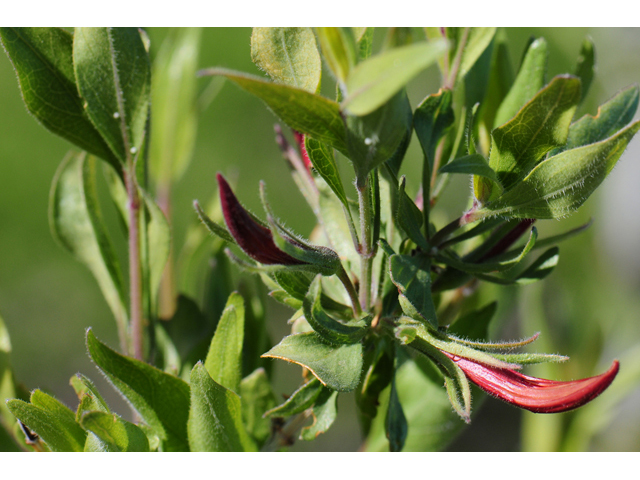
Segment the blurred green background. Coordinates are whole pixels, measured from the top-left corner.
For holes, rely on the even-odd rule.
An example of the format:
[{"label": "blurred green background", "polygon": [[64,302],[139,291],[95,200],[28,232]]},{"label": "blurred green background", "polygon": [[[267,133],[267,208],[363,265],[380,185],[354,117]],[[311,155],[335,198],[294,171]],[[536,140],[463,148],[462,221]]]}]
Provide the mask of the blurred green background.
[{"label": "blurred green background", "polygon": [[[567,230],[594,217],[595,223],[586,233],[561,245],[561,261],[554,274],[541,284],[488,293],[502,300],[501,318],[494,326],[494,335],[505,338],[542,333],[536,350],[571,355],[569,363],[527,370],[530,374],[566,380],[601,373],[615,357],[621,360],[621,374],[605,394],[578,412],[550,416],[530,415],[492,399],[477,404],[473,423],[449,448],[453,450],[640,450],[640,248],[640,139],[635,139],[607,181],[578,213],[565,220],[538,222],[541,233]],[[18,380],[31,390],[38,387],[51,392],[71,407],[78,402],[68,381],[78,371],[94,379],[118,412],[127,415],[128,409],[106,383],[85,354],[84,329],[91,326],[98,337],[112,346],[118,345],[115,324],[90,272],[55,243],[49,231],[47,217],[49,189],[54,173],[70,145],[38,125],[23,106],[15,76],[7,56],[0,54],[0,312],[11,334],[13,366]],[[312,214],[296,189],[274,141],[273,125],[277,120],[260,101],[228,83],[201,117],[193,162],[173,191],[173,242],[178,248],[183,244],[187,227],[195,222],[192,200],[208,201],[216,191],[215,172],[238,176],[237,194],[248,207],[259,212],[258,181],[266,180],[274,210],[296,231],[307,236],[313,226]],[[522,50],[530,36],[544,36],[550,44],[549,76],[572,71],[584,36],[590,35],[596,44],[597,74],[585,105],[577,114],[592,113],[618,90],[640,80],[640,29],[507,29],[514,66],[518,66]],[[250,59],[250,29],[204,29],[199,67],[220,66],[260,74]],[[297,443],[295,450],[357,450],[361,441],[350,395],[340,396],[338,422],[313,444]],[[450,185],[440,223],[458,216],[469,194],[467,179]],[[410,83],[409,96],[413,106],[439,87],[439,72],[433,67]],[[299,382],[299,368],[277,363],[277,393],[289,393]],[[267,307],[274,340],[287,333],[287,312],[270,299]],[[402,169],[415,192],[421,155],[417,141],[413,141]],[[149,28],[152,57],[157,51],[168,29]],[[332,81],[327,73],[323,78],[323,92],[330,96]],[[376,34],[377,45],[383,41],[384,31]]]}]

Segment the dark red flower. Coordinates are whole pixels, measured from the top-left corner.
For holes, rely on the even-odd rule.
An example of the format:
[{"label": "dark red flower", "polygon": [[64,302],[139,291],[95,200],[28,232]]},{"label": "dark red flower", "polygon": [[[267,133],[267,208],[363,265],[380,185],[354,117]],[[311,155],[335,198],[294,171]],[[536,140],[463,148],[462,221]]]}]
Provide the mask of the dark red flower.
[{"label": "dark red flower", "polygon": [[486,392],[506,402],[521,408],[537,413],[556,413],[563,412],[577,408],[594,399],[610,385],[617,374],[619,369],[619,362],[615,359],[609,370],[598,376],[571,381],[554,381],[527,376],[510,369],[502,369],[481,364],[469,359],[458,357],[443,351],[461,368],[469,380]]},{"label": "dark red flower", "polygon": [[307,263],[301,261],[280,250],[275,244],[270,230],[256,221],[244,208],[239,202],[229,185],[222,175],[218,173],[217,178],[219,187],[222,210],[228,230],[241,249],[254,260],[266,265],[303,265]]}]

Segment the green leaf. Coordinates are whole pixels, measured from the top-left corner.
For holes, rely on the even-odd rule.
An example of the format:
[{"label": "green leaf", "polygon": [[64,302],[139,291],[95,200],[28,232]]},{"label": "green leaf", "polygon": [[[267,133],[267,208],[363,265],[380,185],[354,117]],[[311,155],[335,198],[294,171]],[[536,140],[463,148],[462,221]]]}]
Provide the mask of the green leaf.
[{"label": "green leaf", "polygon": [[360,418],[364,433],[368,434],[372,422],[376,417],[378,413],[379,399],[381,392],[389,385],[394,374],[394,360],[392,352],[394,347],[388,337],[380,339],[373,348],[365,348],[365,359],[364,357],[365,369],[361,385],[356,391],[356,402],[359,408]]},{"label": "green leaf", "polygon": [[223,76],[232,81],[245,90],[261,99],[279,117],[288,125],[295,130],[309,135],[320,141],[330,145],[346,154],[346,138],[343,120],[337,103],[308,91],[287,85],[266,81],[261,78],[221,68],[213,68],[201,71],[199,75],[216,75]]},{"label": "green leaf", "polygon": [[7,405],[12,414],[39,436],[48,446],[52,451],[65,452],[79,452],[83,451],[86,436],[86,432],[76,423],[74,413],[56,399],[36,389],[31,395],[31,404],[20,400],[8,400]]},{"label": "green leaf", "polygon": [[356,63],[356,40],[354,34],[348,28],[340,27],[319,27],[315,29],[319,40],[323,55],[323,58],[338,81],[344,83],[348,77],[350,71]]},{"label": "green leaf", "polygon": [[491,180],[499,185],[499,182],[496,174],[491,168],[483,156],[479,154],[474,154],[457,158],[444,166],[438,171],[441,173],[457,173],[482,176]]},{"label": "green leaf", "polygon": [[621,129],[632,121],[638,107],[640,93],[638,85],[634,85],[623,90],[611,99],[599,107],[595,116],[586,115],[571,125],[566,144],[551,151],[548,156],[554,156],[564,151],[599,142],[615,134]]},{"label": "green leaf", "polygon": [[253,27],[251,39],[251,54],[253,62],[262,70],[269,74],[274,81],[292,86],[315,93],[319,90],[322,66],[314,35],[311,28],[291,27]]},{"label": "green leaf", "polygon": [[243,422],[251,438],[260,446],[268,439],[271,433],[271,421],[265,417],[265,413],[276,406],[276,399],[270,384],[268,376],[263,368],[259,368],[241,381],[240,388],[240,393],[242,404],[242,412]]},{"label": "green leaf", "polygon": [[137,411],[142,419],[152,428],[162,441],[162,451],[188,451],[189,444],[187,438],[187,423],[190,402],[189,385],[181,379],[161,371],[145,363],[119,354],[100,342],[89,328],[87,332],[87,346],[92,359],[113,385]]},{"label": "green leaf", "polygon": [[235,241],[225,226],[220,225],[211,220],[202,209],[196,199],[193,203],[194,208],[200,220],[210,233],[220,238],[225,241],[234,245],[237,243]]},{"label": "green leaf", "polygon": [[485,151],[489,150],[488,134],[494,127],[494,120],[500,106],[507,95],[514,81],[514,74],[508,49],[508,40],[504,29],[502,28],[497,31],[493,41],[493,48],[488,85],[486,89],[486,95],[482,103],[481,116],[482,131],[481,140],[486,146]]},{"label": "green leaf", "polygon": [[334,390],[345,392],[354,390],[359,384],[363,364],[362,347],[360,343],[337,346],[329,345],[321,340],[315,331],[287,336],[280,343],[263,355],[263,357],[281,359],[305,367],[322,382],[322,384]]},{"label": "green leaf", "polygon": [[312,406],[324,388],[322,384],[317,378],[313,377],[310,381],[301,386],[288,397],[284,403],[265,412],[265,416],[270,417],[284,417],[294,415],[302,412]]},{"label": "green leaf", "polygon": [[445,89],[440,89],[438,93],[427,96],[416,109],[413,116],[413,122],[415,130],[425,156],[428,160],[432,170],[433,168],[436,147],[447,131],[453,124],[455,119],[452,107],[453,99],[451,90]]},{"label": "green leaf", "polygon": [[449,328],[448,333],[454,336],[480,340],[487,339],[489,324],[497,310],[497,303],[495,301],[479,309],[471,311],[457,320]]},{"label": "green leaf", "polygon": [[470,30],[462,55],[458,74],[460,79],[461,78],[465,77],[488,47],[496,32],[496,27],[472,27]]},{"label": "green leaf", "polygon": [[502,125],[512,119],[525,104],[544,86],[548,53],[547,43],[542,37],[529,44],[520,69],[512,86],[507,95],[502,102],[496,114],[493,125],[494,128]]},{"label": "green leaf", "polygon": [[73,36],[62,28],[4,28],[0,29],[0,40],[15,69],[23,98],[28,110],[46,128],[83,149],[107,161],[117,168],[118,161],[92,123],[83,107],[83,101],[79,95],[74,74],[72,52]]},{"label": "green leaf", "polygon": [[421,231],[423,220],[422,213],[405,191],[406,178],[402,175],[398,191],[398,205],[395,217],[397,224],[414,243],[424,249],[428,249],[428,244]]},{"label": "green leaf", "polygon": [[12,369],[10,354],[12,349],[8,330],[1,316],[0,317],[0,429],[5,425],[12,425],[15,421],[14,417],[10,412],[5,402],[8,399],[16,397],[16,393],[14,377]]},{"label": "green leaf", "polygon": [[541,280],[550,274],[557,265],[559,257],[559,251],[558,247],[552,247],[539,256],[525,271],[519,274],[514,278],[493,276],[482,274],[474,274],[475,277],[482,280],[502,285],[526,285]]},{"label": "green leaf", "polygon": [[98,198],[96,171],[97,165],[96,159],[83,153],[79,154],[70,153],[65,158],[58,169],[53,181],[49,202],[49,221],[53,236],[60,244],[91,270],[116,320],[122,348],[126,348],[126,331],[128,323],[128,315],[124,290],[124,282],[120,266],[110,237],[104,222]]},{"label": "green leaf", "polygon": [[387,440],[389,440],[389,450],[392,452],[398,452],[402,451],[408,432],[408,427],[407,420],[404,414],[398,395],[394,373],[394,377],[391,382],[391,387],[388,406],[385,423]]},{"label": "green leaf", "polygon": [[230,296],[217,327],[204,365],[212,379],[217,383],[230,390],[238,393],[241,378],[242,366],[242,350],[244,335],[245,308],[242,296],[234,291]]},{"label": "green leaf", "polygon": [[340,176],[333,149],[325,144],[305,135],[305,149],[312,164],[317,173],[322,177],[341,202],[350,216],[351,216],[348,202]]},{"label": "green leaf", "polygon": [[309,441],[316,439],[321,434],[326,432],[334,422],[337,416],[337,402],[338,392],[323,388],[313,407],[312,414],[314,419],[313,424],[302,429],[300,437],[302,440]]},{"label": "green leaf", "polygon": [[342,108],[347,110],[350,114],[360,116],[369,114],[383,105],[389,100],[420,72],[437,61],[447,51],[447,42],[441,39],[428,42],[422,42],[386,51],[370,58],[360,63],[350,72],[346,82],[346,86],[348,94],[342,103]]},{"label": "green leaf", "polygon": [[248,436],[242,423],[242,407],[240,397],[235,393],[216,383],[209,375],[205,367],[199,362],[193,368],[190,381],[191,389],[191,406],[188,421],[189,444],[192,451],[220,452],[255,451],[256,447]]},{"label": "green leaf", "polygon": [[537,166],[519,183],[509,191],[477,212],[480,217],[501,215],[512,218],[560,218],[568,215],[577,209],[603,181],[613,168],[629,143],[640,127],[640,121],[632,124],[615,135],[603,141],[594,144],[565,151],[542,162]]},{"label": "green leaf", "polygon": [[171,248],[171,229],[168,221],[164,214],[156,202],[149,193],[140,188],[140,193],[144,200],[145,207],[145,215],[141,215],[141,221],[143,225],[141,229],[144,233],[143,254],[143,273],[149,288],[148,292],[150,304],[152,309],[156,308],[158,295],[158,291],[164,272],[164,267],[168,260]]},{"label": "green leaf", "polygon": [[70,384],[74,389],[81,403],[76,414],[76,420],[79,421],[83,408],[82,402],[86,399],[90,401],[84,404],[90,406],[90,410],[94,410],[109,413],[110,411],[108,406],[103,398],[93,383],[93,382],[83,375],[78,373],[70,379]]},{"label": "green leaf", "polygon": [[321,297],[322,293],[321,280],[322,276],[318,275],[312,282],[308,293],[304,299],[303,306],[306,319],[317,334],[327,342],[334,345],[349,344],[354,344],[360,341],[369,329],[362,321],[352,323],[347,325],[336,320],[330,316],[325,312],[321,303]]},{"label": "green leaf", "polygon": [[82,417],[81,422],[82,427],[96,435],[107,447],[109,451],[120,452],[149,452],[149,443],[146,435],[138,426],[123,419],[115,414],[110,414],[97,411],[85,413]]},{"label": "green leaf", "polygon": [[151,114],[151,128],[149,162],[151,175],[161,184],[165,184],[180,178],[190,162],[195,144],[198,122],[197,96],[198,92],[196,78],[202,31],[198,28],[172,29],[166,40],[162,43],[153,63],[151,98],[153,106]]},{"label": "green leaf", "polygon": [[[518,113],[512,120],[492,132],[492,144],[489,165],[497,174],[503,189],[508,190],[525,177],[550,150],[566,142],[570,123],[580,99],[580,80],[570,76],[557,76],[529,102]],[[492,199],[500,192],[492,192]]]},{"label": "green leaf", "polygon": [[[464,425],[452,408],[443,385],[444,381],[442,375],[429,359],[423,356],[419,356],[414,359],[408,359],[399,367],[395,377],[397,394],[402,406],[409,427],[404,445],[404,451],[419,452],[443,450],[452,439],[457,435]],[[389,444],[385,434],[385,415],[378,415],[373,422],[370,434],[365,441],[365,450],[370,451],[384,451],[389,449]],[[391,387],[389,386],[381,395],[381,404],[379,408],[383,410],[388,405]]]},{"label": "green leaf", "polygon": [[24,451],[19,445],[8,428],[7,429],[1,421],[0,423],[0,452],[20,452]]},{"label": "green leaf", "polygon": [[398,287],[400,304],[405,314],[425,324],[430,328],[438,329],[438,322],[431,294],[430,261],[426,258],[394,254],[389,259],[389,266],[392,282]]},{"label": "green leaf", "polygon": [[531,250],[535,244],[538,236],[537,229],[533,227],[528,240],[520,252],[514,251],[510,257],[498,262],[493,261],[481,263],[469,263],[450,257],[440,254],[436,255],[435,260],[461,271],[472,274],[478,273],[499,272],[507,271],[516,266],[522,261]]},{"label": "green leaf", "polygon": [[582,89],[582,93],[581,102],[584,101],[594,77],[595,71],[595,47],[591,39],[587,37],[582,44],[575,71],[576,76],[581,79]]},{"label": "green leaf", "polygon": [[74,69],[79,91],[85,102],[87,114],[116,157],[124,164],[142,150],[150,99],[150,68],[149,57],[137,28],[76,28],[74,33],[73,52]]},{"label": "green leaf", "polygon": [[369,173],[384,162],[393,158],[398,150],[406,147],[405,143],[411,134],[411,123],[412,115],[411,108],[405,91],[401,90],[392,98],[378,109],[364,116],[358,116],[348,115],[346,119],[347,129],[347,137],[348,157],[353,163],[357,178],[365,179]]},{"label": "green leaf", "polygon": [[371,56],[372,50],[374,27],[353,27],[354,33],[356,38],[358,50],[358,56],[359,60],[366,60]]}]

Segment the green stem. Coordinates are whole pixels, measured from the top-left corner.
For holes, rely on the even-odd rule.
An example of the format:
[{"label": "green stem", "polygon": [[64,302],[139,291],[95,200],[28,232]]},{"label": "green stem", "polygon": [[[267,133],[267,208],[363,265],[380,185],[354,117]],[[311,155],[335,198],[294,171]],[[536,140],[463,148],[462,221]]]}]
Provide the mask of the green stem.
[{"label": "green stem", "polygon": [[371,186],[368,174],[364,179],[360,177],[356,179],[356,186],[358,193],[360,221],[360,233],[361,241],[359,253],[361,258],[361,270],[359,292],[360,305],[363,310],[367,311],[371,303],[372,268],[373,258],[375,254],[372,243],[373,235],[373,213],[371,197]]}]

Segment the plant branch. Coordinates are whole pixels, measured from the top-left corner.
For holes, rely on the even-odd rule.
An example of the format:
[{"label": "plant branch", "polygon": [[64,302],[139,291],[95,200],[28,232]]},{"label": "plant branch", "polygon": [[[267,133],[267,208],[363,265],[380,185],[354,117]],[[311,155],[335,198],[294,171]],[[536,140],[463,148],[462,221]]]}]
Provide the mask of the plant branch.
[{"label": "plant branch", "polygon": [[142,292],[141,254],[140,249],[140,198],[135,173],[135,165],[132,160],[128,162],[128,167],[125,172],[125,181],[128,198],[129,218],[129,262],[130,296],[131,334],[132,353],[135,359],[144,360],[143,343],[143,315]]},{"label": "plant branch", "polygon": [[371,304],[372,268],[373,258],[375,253],[372,245],[373,235],[373,213],[371,197],[371,184],[368,174],[363,181],[362,177],[356,179],[356,187],[358,194],[360,221],[360,231],[361,243],[359,252],[361,259],[361,272],[359,290],[360,307],[366,312]]}]

